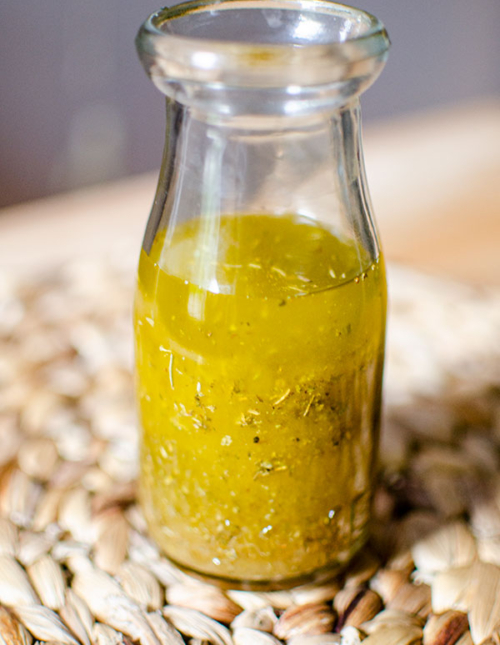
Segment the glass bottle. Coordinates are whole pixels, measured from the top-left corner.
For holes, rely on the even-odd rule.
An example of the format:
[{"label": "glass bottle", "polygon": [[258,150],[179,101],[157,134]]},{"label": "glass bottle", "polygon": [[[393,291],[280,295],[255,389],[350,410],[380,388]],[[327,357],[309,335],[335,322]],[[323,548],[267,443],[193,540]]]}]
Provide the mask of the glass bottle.
[{"label": "glass bottle", "polygon": [[141,253],[135,311],[137,386],[142,433],[141,462],[141,499],[151,532],[168,557],[189,572],[234,587],[273,589],[311,580],[341,567],[361,548],[367,538],[378,436],[385,331],[386,293],[384,266],[372,215],[363,164],[358,97],[382,70],[390,44],[379,20],[355,8],[318,0],[201,0],[161,10],[144,23],[137,37],[138,53],[149,76],[167,97],[167,133],[160,178]]}]

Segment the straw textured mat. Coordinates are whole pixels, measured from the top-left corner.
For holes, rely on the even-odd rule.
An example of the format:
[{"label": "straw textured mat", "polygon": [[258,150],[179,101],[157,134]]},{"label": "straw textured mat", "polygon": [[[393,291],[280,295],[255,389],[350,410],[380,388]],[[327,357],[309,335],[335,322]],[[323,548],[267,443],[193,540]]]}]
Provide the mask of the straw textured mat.
[{"label": "straw textured mat", "polygon": [[137,439],[130,371],[131,353],[130,306],[134,272],[128,267],[79,263],[65,266],[56,274],[21,280],[0,274],[0,643],[15,645],[36,641],[77,645],[99,644],[190,645],[270,645],[283,642],[293,645],[379,645],[500,643],[500,292],[439,281],[393,267],[390,273],[392,297],[380,484],[375,503],[376,516],[371,543],[343,577],[323,586],[312,585],[277,593],[223,592],[188,578],[165,560],[150,539],[136,501]]}]

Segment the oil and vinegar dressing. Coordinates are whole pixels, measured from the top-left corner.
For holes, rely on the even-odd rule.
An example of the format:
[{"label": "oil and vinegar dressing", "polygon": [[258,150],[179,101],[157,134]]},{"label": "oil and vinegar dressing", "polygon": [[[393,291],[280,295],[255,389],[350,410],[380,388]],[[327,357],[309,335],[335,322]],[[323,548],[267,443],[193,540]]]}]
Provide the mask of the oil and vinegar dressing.
[{"label": "oil and vinegar dressing", "polygon": [[382,256],[374,260],[359,246],[309,219],[300,216],[226,215],[215,223],[209,218],[197,218],[174,228],[173,233],[158,232],[149,254],[142,250],[135,310],[136,351],[139,404],[143,435],[141,458],[141,497],[152,535],[171,559],[188,569],[229,580],[260,582],[304,578],[311,573],[346,562],[365,541],[369,516],[378,433],[386,308],[385,276]]}]

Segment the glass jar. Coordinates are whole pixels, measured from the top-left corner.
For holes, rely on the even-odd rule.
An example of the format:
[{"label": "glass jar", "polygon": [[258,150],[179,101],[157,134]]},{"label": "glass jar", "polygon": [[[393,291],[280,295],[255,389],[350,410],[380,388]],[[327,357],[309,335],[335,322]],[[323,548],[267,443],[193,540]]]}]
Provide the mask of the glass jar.
[{"label": "glass jar", "polygon": [[169,558],[187,571],[235,587],[276,589],[312,579],[344,565],[365,543],[369,523],[380,414],[386,307],[384,266],[371,210],[363,164],[358,96],[373,82],[383,67],[390,42],[380,21],[359,10],[320,0],[201,0],[161,10],[145,21],[136,40],[140,58],[153,82],[167,97],[167,133],[160,179],[141,253],[135,311],[137,383],[142,435],[141,462],[141,499],[151,533]]}]

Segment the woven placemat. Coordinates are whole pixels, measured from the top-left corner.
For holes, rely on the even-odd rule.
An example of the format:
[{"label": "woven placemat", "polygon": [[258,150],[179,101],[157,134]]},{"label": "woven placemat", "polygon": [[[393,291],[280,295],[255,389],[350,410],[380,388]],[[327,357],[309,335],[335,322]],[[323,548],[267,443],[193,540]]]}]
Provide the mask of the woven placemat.
[{"label": "woven placemat", "polygon": [[379,645],[500,643],[500,534],[500,291],[448,283],[392,267],[390,272],[391,302],[381,471],[371,543],[342,577],[324,585],[308,585],[278,593],[224,592],[191,579],[168,563],[151,540],[136,502],[137,438],[131,378],[131,302],[134,276],[130,268],[81,262],[64,266],[56,273],[21,279],[0,273],[0,644],[17,645],[37,641],[71,645],[170,644],[261,645],[285,642],[291,645],[328,645],[332,643]]}]

